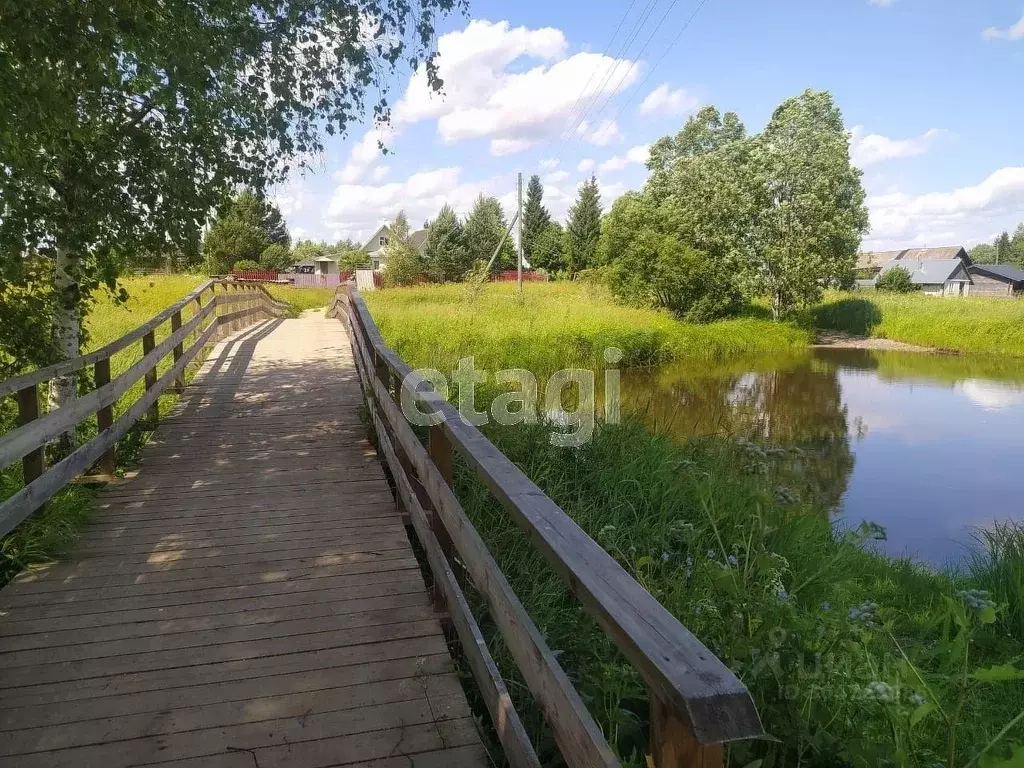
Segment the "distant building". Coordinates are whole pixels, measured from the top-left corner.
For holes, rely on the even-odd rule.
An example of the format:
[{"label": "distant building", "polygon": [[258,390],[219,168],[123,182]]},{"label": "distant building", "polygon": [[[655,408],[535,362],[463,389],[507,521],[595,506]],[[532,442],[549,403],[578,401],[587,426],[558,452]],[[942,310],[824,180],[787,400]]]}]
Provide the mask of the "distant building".
[{"label": "distant building", "polygon": [[1012,265],[1000,264],[992,265],[988,264],[982,265],[975,264],[969,267],[972,283],[971,293],[976,296],[997,297],[1010,297],[1024,293],[1024,271]]},{"label": "distant building", "polygon": [[[380,226],[366,242],[361,249],[369,255],[371,267],[375,272],[383,269],[386,263],[386,248],[390,241],[390,226],[386,224]],[[409,240],[412,247],[422,254],[425,247],[429,230],[424,228],[410,233]]]},{"label": "distant building", "polygon": [[886,251],[872,251],[858,253],[856,265],[857,277],[863,279],[873,278],[892,262],[904,261],[913,262],[952,260],[957,259],[970,266],[970,258],[963,246],[949,246],[951,247],[920,248]]},{"label": "distant building", "polygon": [[891,260],[882,266],[879,275],[883,274],[893,268],[904,268],[910,273],[912,283],[920,288],[922,293],[938,296],[969,296],[972,281],[968,269],[969,263],[959,258],[941,259],[913,259],[901,258]]}]

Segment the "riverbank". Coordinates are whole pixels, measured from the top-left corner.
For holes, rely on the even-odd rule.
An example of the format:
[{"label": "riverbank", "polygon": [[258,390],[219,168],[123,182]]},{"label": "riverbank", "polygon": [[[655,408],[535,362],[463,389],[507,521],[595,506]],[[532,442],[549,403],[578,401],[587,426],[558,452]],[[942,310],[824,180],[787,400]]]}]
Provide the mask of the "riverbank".
[{"label": "riverbank", "polygon": [[840,331],[819,331],[816,335],[812,347],[826,349],[852,349],[932,353],[939,351],[933,348],[915,345],[889,339],[855,335]]},{"label": "riverbank", "polygon": [[800,314],[801,322],[822,332],[838,332],[860,337],[898,342],[919,347],[970,354],[1024,357],[1024,301],[1008,299],[964,298],[951,299],[925,296],[921,294],[892,294],[874,291],[862,291],[851,293],[829,293],[821,304]]},{"label": "riverbank", "polygon": [[[1012,531],[994,546],[995,557],[981,558],[962,574],[940,574],[909,561],[880,555],[864,547],[885,532],[868,525],[853,531],[837,530],[830,524],[828,490],[809,480],[809,466],[820,459],[806,450],[723,437],[674,440],[639,423],[602,427],[570,456],[550,444],[550,425],[484,428],[491,440],[743,679],[754,697],[771,740],[730,748],[730,766],[840,765],[965,766],[984,750],[994,757],[1008,754],[1010,743],[1023,738],[1016,718],[1024,709],[1024,686],[1001,667],[1024,656],[1021,589],[1012,574],[1024,563],[1024,533]],[[592,621],[585,617],[560,581],[467,466],[456,470],[456,492],[521,598],[627,765],[642,765],[648,702],[643,685]],[[540,360],[545,371],[558,360],[534,350],[548,341],[542,337],[497,345],[490,335],[430,319],[429,292],[381,292],[367,299],[387,341],[413,366],[451,370],[460,356],[482,352],[489,367],[531,367]],[[545,759],[552,760],[550,735],[497,638],[495,653]],[[464,307],[446,309],[446,316],[476,330],[490,312]],[[577,355],[573,363],[592,358],[593,341],[574,345],[557,338],[555,350]],[[549,328],[555,321],[535,303],[529,328]],[[421,317],[424,323],[414,330],[403,325]]]},{"label": "riverbank", "polygon": [[576,283],[528,284],[522,301],[518,300],[514,284],[487,284],[473,299],[466,284],[432,285],[368,292],[362,295],[389,343],[402,357],[425,367],[439,367],[473,354],[477,368],[504,368],[512,349],[518,365],[540,373],[573,366],[604,366],[603,353],[608,346],[624,350],[623,367],[653,365],[690,356],[721,360],[743,354],[784,352],[804,348],[811,341],[811,334],[792,325],[754,318],[743,318],[699,325],[678,322],[667,312],[626,307],[616,304],[605,290]]}]

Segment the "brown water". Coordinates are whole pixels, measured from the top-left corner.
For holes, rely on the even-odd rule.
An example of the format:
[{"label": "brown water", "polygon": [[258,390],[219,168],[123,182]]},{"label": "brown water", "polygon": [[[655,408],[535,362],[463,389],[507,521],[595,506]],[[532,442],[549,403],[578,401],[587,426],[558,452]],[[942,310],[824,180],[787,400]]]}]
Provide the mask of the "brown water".
[{"label": "brown water", "polygon": [[972,531],[997,519],[1024,518],[1024,362],[861,350],[817,350],[790,357],[734,361],[728,364],[682,363],[650,371],[623,373],[624,409],[641,411],[649,423],[676,436],[729,435],[805,451],[808,483],[814,496],[838,521],[855,525],[865,519],[885,526],[889,537],[879,547],[937,565],[964,556],[973,545]]}]

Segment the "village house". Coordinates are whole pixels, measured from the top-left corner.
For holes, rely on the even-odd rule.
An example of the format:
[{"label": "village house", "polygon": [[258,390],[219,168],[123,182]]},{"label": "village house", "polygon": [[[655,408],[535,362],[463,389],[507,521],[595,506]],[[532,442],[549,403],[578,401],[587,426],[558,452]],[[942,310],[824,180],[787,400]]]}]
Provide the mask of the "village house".
[{"label": "village house", "polygon": [[[363,246],[362,250],[370,256],[371,269],[375,271],[381,271],[386,263],[386,248],[390,240],[390,230],[389,225],[385,224],[379,227]],[[423,254],[429,229],[425,228],[410,233],[409,240],[411,245],[418,253]]]},{"label": "village house", "polygon": [[966,250],[961,246],[865,252],[858,253],[856,267],[857,283],[859,287],[871,288],[879,275],[893,268],[902,267],[910,273],[912,282],[926,295],[950,297],[967,296],[1007,297],[1017,295],[1024,291],[1024,272],[1010,265],[985,265],[973,264]]}]

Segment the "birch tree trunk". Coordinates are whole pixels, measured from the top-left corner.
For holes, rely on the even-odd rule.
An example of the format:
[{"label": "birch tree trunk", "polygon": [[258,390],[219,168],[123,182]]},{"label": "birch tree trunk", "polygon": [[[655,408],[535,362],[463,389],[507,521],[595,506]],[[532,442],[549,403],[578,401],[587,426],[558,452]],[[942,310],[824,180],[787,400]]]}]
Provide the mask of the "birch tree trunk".
[{"label": "birch tree trunk", "polygon": [[[67,249],[58,247],[56,255],[55,286],[57,297],[53,328],[54,344],[61,359],[70,359],[79,355],[81,315],[80,311],[77,258],[69,253]],[[75,399],[77,374],[55,377],[50,383],[47,404],[50,411],[68,404]],[[76,437],[73,430],[63,434],[59,442],[61,454],[68,452],[75,446]]]}]

